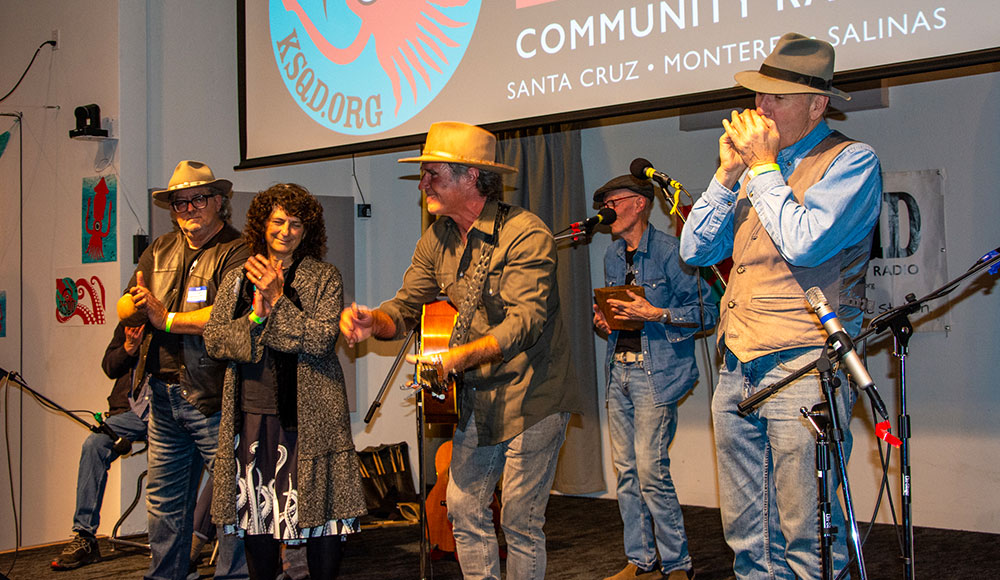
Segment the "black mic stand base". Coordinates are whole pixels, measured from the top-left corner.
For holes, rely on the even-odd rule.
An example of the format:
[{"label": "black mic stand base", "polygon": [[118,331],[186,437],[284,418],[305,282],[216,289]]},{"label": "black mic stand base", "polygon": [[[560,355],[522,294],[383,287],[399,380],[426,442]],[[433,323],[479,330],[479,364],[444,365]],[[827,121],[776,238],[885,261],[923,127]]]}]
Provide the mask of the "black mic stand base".
[{"label": "black mic stand base", "polygon": [[419,472],[418,470],[419,500],[419,520],[421,528],[420,535],[420,580],[427,580],[427,564],[429,553],[429,547],[428,528],[426,510],[426,480],[424,464],[425,456],[425,428],[424,405],[424,392],[422,388],[416,394],[416,412],[418,455]]},{"label": "black mic stand base", "polygon": [[899,359],[900,379],[900,407],[897,421],[900,443],[901,526],[903,530],[902,555],[904,566],[904,580],[913,580],[915,572],[911,485],[910,470],[910,419],[907,409],[907,383],[906,360],[909,339],[913,331],[908,317],[905,313],[888,322],[893,336],[894,346],[893,354]]},{"label": "black mic stand base", "polygon": [[825,580],[834,580],[833,543],[837,530],[832,524],[832,505],[830,499],[829,483],[830,465],[829,436],[829,409],[827,404],[820,403],[813,406],[811,410],[801,407],[800,412],[812,426],[816,432],[816,455],[815,459],[817,474],[820,535],[821,577]]},{"label": "black mic stand base", "polygon": [[[820,374],[820,381],[830,416],[828,429],[829,433],[829,439],[833,441],[836,472],[842,485],[845,515],[848,527],[848,545],[853,547],[861,580],[867,580],[867,575],[861,542],[854,510],[847,470],[847,459],[843,444],[844,432],[840,415],[836,402],[835,388],[841,383],[833,374],[832,365],[826,349],[831,348],[828,340],[823,355],[818,359],[816,367]],[[829,557],[832,574],[832,553]],[[829,546],[832,552],[832,538]]]}]

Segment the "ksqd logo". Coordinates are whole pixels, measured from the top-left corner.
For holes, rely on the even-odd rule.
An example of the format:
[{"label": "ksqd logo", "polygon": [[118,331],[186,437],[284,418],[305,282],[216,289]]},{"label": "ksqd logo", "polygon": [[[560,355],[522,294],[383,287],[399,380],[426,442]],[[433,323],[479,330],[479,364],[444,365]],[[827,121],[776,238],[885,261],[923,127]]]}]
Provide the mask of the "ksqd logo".
[{"label": "ksqd logo", "polygon": [[481,0],[270,0],[269,13],[272,46],[279,72],[290,95],[308,116],[321,125],[340,134],[369,135],[392,129],[416,115],[435,99],[457,69],[471,40],[480,11]]}]

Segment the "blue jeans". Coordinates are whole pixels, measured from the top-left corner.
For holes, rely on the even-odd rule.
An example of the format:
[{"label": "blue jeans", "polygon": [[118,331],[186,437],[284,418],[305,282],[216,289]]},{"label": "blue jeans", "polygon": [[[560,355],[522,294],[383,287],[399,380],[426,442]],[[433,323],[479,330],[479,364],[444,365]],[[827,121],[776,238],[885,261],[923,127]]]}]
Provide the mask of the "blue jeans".
[{"label": "blue jeans", "polygon": [[670,472],[668,449],[676,432],[677,404],[662,402],[641,362],[629,363],[613,362],[611,368],[607,402],[613,459],[617,475],[617,497],[624,528],[624,547],[628,561],[648,571],[656,566],[658,548],[661,570],[665,573],[692,567],[688,549],[682,513]]},{"label": "blue jeans", "polygon": [[[742,363],[726,348],[718,387],[713,397],[712,410],[717,451],[721,512],[726,540],[735,553],[734,572],[739,579],[800,579],[820,578],[820,536],[817,477],[815,458],[815,431],[798,410],[824,401],[818,373],[814,370],[787,386],[746,417],[739,416],[737,404],[751,394],[774,383],[818,358],[822,349],[802,348],[783,351]],[[844,448],[848,458],[851,450],[850,415],[855,399],[854,393],[845,380],[835,393],[840,418],[844,427]],[[839,571],[847,562],[847,529],[840,502],[833,498],[833,523],[838,529],[834,550],[834,566]],[[830,481],[840,481],[832,472]]]},{"label": "blue jeans", "polygon": [[[73,532],[95,535],[99,525],[101,508],[107,480],[107,474],[112,462],[120,456],[114,451],[112,438],[102,433],[93,433],[83,442],[78,472],[76,507],[73,520]],[[134,442],[146,440],[147,424],[130,410],[124,412],[106,417],[105,422],[120,436]]]},{"label": "blue jeans", "polygon": [[[168,384],[154,377],[150,379],[152,397],[148,436],[149,446],[147,496],[149,540],[153,559],[145,578],[149,580],[184,580],[188,573],[193,525],[193,515],[201,472],[204,464],[211,472],[216,452],[221,411],[207,417],[182,397],[182,387],[178,384]],[[247,578],[246,565],[241,542],[236,536],[219,534],[219,552],[215,578]]]},{"label": "blue jeans", "polygon": [[541,579],[545,577],[546,563],[545,536],[543,530],[545,512],[555,473],[558,453],[563,442],[569,417],[569,413],[557,413],[547,417],[511,439],[494,445],[478,446],[475,418],[471,418],[466,430],[455,430],[449,481],[447,489],[448,516],[452,523],[458,557],[465,580],[482,579],[499,580],[501,576],[497,541],[490,506],[494,490],[502,473],[503,477],[503,499],[501,511],[501,524],[508,544],[507,578],[522,580]]}]

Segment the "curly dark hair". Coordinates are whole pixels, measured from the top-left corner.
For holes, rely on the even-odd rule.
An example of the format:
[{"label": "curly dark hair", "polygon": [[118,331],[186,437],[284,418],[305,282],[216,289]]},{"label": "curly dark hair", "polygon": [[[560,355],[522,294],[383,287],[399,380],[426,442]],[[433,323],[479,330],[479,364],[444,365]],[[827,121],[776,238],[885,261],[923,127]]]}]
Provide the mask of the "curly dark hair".
[{"label": "curly dark hair", "polygon": [[326,253],[326,245],[327,239],[322,207],[313,195],[300,185],[292,183],[280,183],[272,186],[254,197],[249,208],[243,234],[244,239],[252,254],[267,255],[265,235],[268,220],[274,208],[279,207],[287,214],[302,220],[304,232],[302,241],[293,254],[293,259],[298,260],[306,255],[322,261]]}]

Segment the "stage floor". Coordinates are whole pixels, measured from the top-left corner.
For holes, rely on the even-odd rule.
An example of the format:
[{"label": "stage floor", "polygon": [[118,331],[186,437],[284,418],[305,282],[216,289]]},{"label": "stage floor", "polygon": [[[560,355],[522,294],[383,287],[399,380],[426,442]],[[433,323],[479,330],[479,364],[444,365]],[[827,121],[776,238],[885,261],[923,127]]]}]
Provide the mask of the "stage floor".
[{"label": "stage floor", "polygon": [[[547,579],[556,580],[603,578],[620,570],[625,564],[622,548],[622,526],[616,502],[612,500],[552,496],[547,513],[546,531],[548,544]],[[915,565],[917,578],[965,579],[974,578],[1000,578],[1000,535],[917,527],[915,531]],[[378,580],[420,579],[419,548],[419,526],[409,525],[366,529],[349,539],[340,578]],[[67,580],[94,579],[111,580],[140,578],[148,566],[148,555],[138,550],[123,547],[111,552],[109,542],[101,538],[102,561],[73,571],[53,572],[48,565],[62,550],[63,544],[20,551],[15,562],[12,551],[0,555],[0,572],[15,580],[32,580],[42,577],[56,577]],[[723,541],[718,509],[683,507],[690,551],[700,580],[720,580],[732,578],[731,566],[732,554]],[[904,577],[897,537],[890,525],[876,525],[864,550],[868,578],[879,580]],[[462,577],[455,561],[436,561],[428,568],[426,578],[457,580]],[[213,569],[206,565],[199,569],[202,578],[211,578]]]}]

